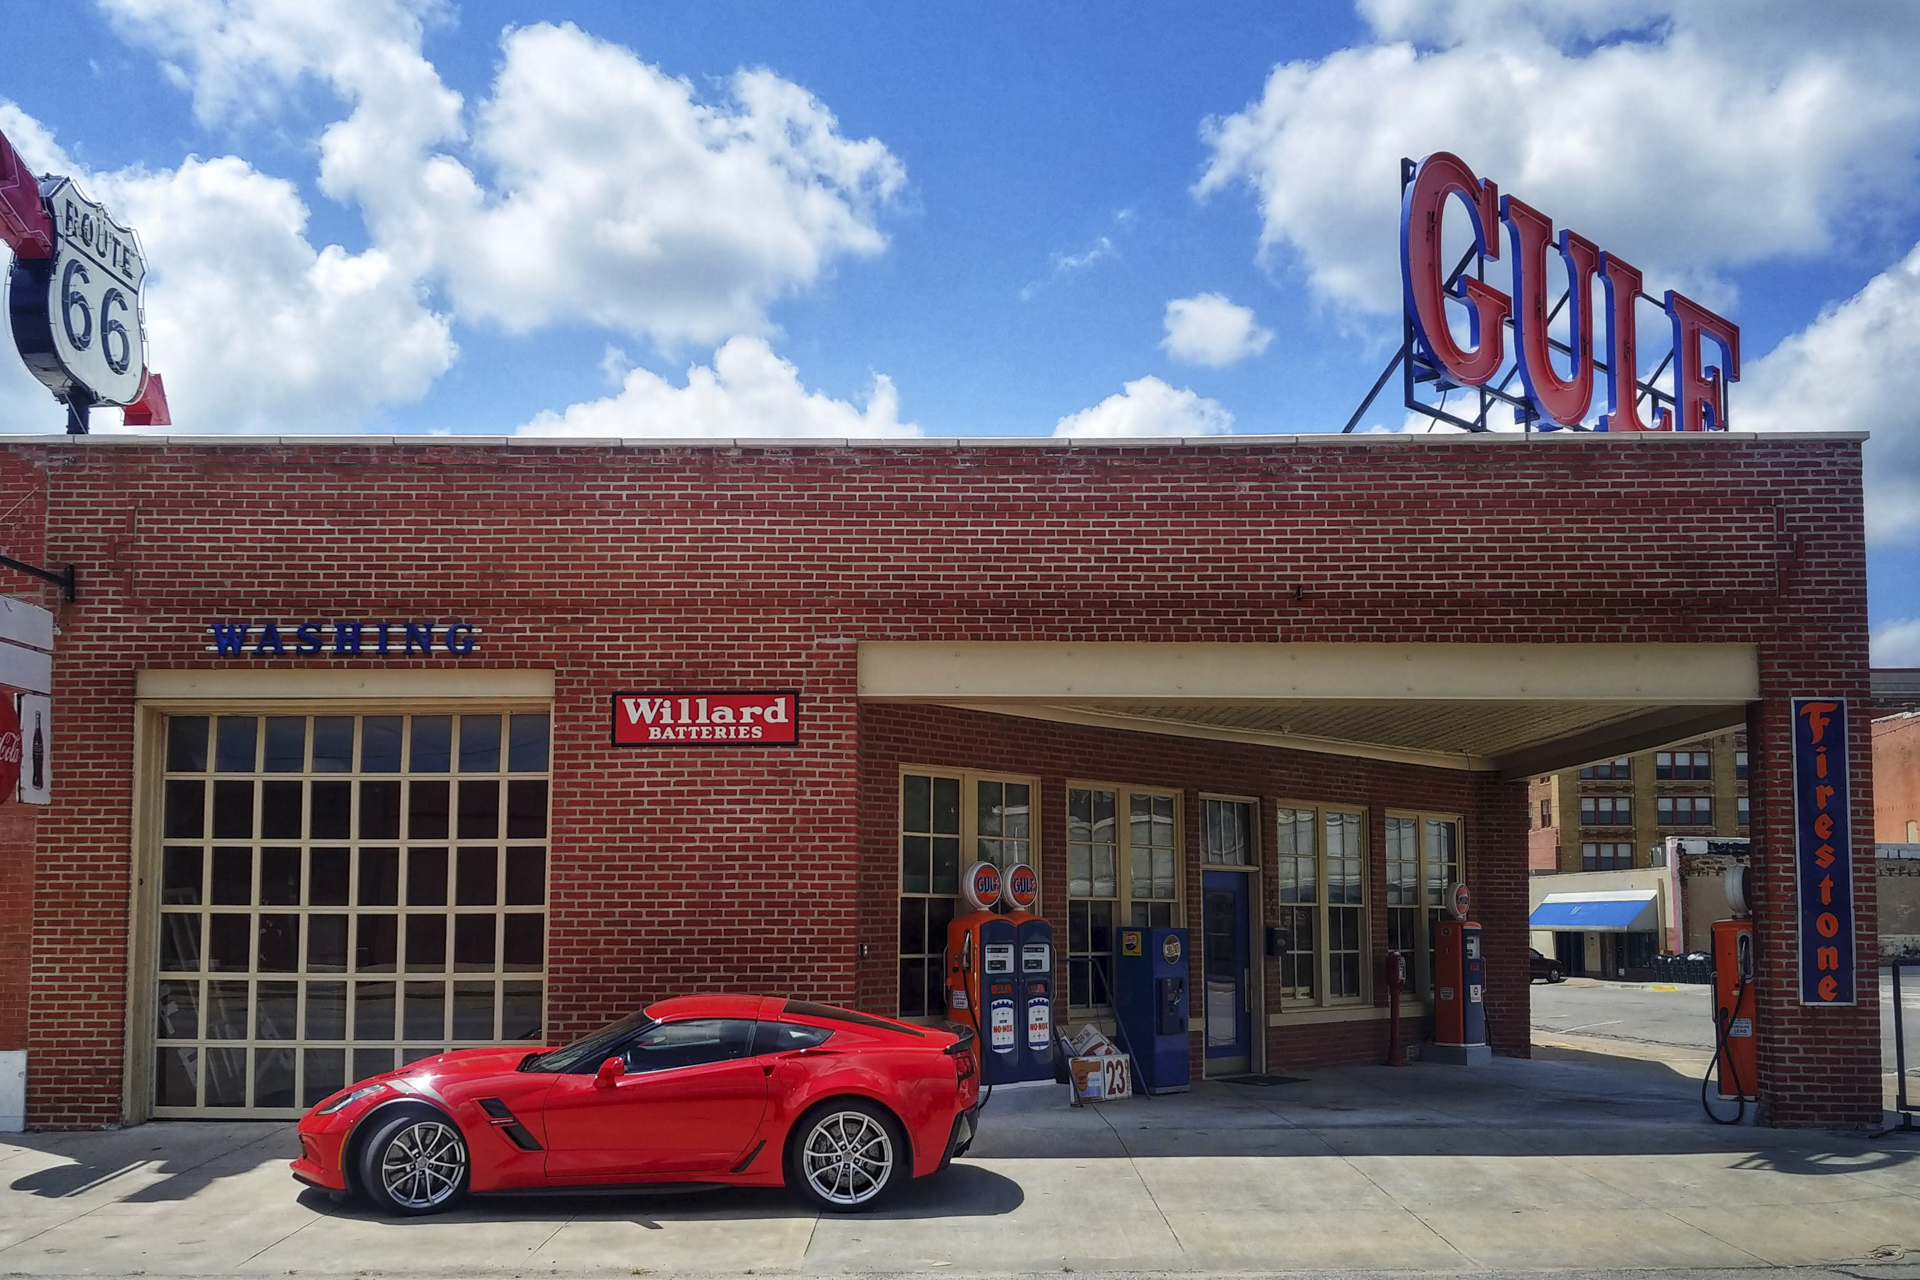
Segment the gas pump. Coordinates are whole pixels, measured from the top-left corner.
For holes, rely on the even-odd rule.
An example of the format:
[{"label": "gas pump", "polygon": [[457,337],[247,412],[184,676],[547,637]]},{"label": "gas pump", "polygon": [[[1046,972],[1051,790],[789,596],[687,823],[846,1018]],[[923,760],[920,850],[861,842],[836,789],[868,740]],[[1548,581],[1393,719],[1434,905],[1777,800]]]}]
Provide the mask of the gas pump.
[{"label": "gas pump", "polygon": [[1116,966],[1114,1009],[1126,1044],[1133,1057],[1137,1079],[1147,1094],[1187,1091],[1190,1083],[1189,1044],[1187,930],[1183,928],[1127,928],[1119,930],[1120,950]]},{"label": "gas pump", "polygon": [[1481,925],[1466,918],[1470,900],[1465,884],[1455,886],[1451,908],[1455,918],[1436,923],[1434,962],[1434,1039],[1422,1056],[1432,1060],[1460,1065],[1479,1065],[1491,1062],[1492,1052],[1486,1043],[1484,962]]},{"label": "gas pump", "polygon": [[[982,1082],[989,1085],[1053,1078],[1051,1015],[1053,951],[1050,923],[1021,909],[1037,901],[1038,876],[1025,864],[1010,869],[1004,877],[991,863],[981,862],[968,869],[962,883],[963,895],[976,911],[953,919],[948,928],[947,967],[948,1007],[951,1015],[974,1026],[980,1051]],[[990,909],[1000,901],[1016,908],[1004,915]]]},{"label": "gas pump", "polygon": [[[1743,1117],[1747,1101],[1757,1098],[1757,1058],[1754,1022],[1756,1002],[1753,930],[1746,899],[1746,866],[1729,867],[1723,882],[1732,918],[1714,922],[1711,928],[1711,952],[1713,959],[1712,1005],[1716,1037],[1716,1053],[1702,1084],[1702,1105],[1710,1119],[1722,1124],[1738,1124]],[[1717,1072],[1719,1097],[1739,1100],[1732,1120],[1715,1115],[1707,1095],[1707,1083]]]}]

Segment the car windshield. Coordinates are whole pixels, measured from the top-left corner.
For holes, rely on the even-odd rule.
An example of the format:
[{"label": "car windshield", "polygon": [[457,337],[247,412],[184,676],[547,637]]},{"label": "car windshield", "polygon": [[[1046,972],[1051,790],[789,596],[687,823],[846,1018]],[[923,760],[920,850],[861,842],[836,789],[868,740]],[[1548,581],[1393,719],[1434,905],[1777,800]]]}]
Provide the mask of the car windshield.
[{"label": "car windshield", "polygon": [[653,1024],[655,1020],[642,1010],[562,1047],[532,1058],[522,1064],[520,1070],[563,1073],[576,1070],[585,1065],[595,1065],[610,1054],[610,1050],[633,1034]]}]

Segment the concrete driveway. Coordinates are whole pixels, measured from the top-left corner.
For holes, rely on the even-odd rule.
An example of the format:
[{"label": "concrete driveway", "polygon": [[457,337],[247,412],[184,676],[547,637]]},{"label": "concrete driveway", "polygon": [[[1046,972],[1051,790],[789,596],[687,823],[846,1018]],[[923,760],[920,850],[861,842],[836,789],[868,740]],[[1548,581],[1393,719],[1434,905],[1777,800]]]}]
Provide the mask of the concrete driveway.
[{"label": "concrete driveway", "polygon": [[355,1275],[1178,1272],[1689,1269],[1920,1259],[1920,1141],[1713,1127],[1699,1113],[1697,1083],[1663,1064],[1548,1048],[1533,1062],[1499,1059],[1490,1067],[1345,1068],[1269,1086],[1202,1084],[1187,1095],[1071,1110],[1053,1085],[998,1092],[974,1152],[944,1175],[915,1184],[879,1214],[818,1217],[781,1192],[485,1198],[440,1218],[389,1221],[296,1186],[284,1170],[294,1144],[287,1124],[157,1123],[119,1132],[21,1136],[0,1144],[0,1274],[253,1274]]}]

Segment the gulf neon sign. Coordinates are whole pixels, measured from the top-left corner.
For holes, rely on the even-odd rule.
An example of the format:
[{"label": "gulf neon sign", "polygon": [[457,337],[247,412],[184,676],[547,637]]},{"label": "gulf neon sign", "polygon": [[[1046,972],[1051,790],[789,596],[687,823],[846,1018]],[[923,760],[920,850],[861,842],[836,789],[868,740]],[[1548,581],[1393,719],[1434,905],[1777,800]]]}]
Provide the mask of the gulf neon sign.
[{"label": "gulf neon sign", "polygon": [[[1531,406],[1545,422],[1568,428],[1586,421],[1597,380],[1605,380],[1608,410],[1598,421],[1603,431],[1726,430],[1726,384],[1740,379],[1739,327],[1678,292],[1668,289],[1661,301],[1672,326],[1673,401],[1678,411],[1659,409],[1650,423],[1642,418],[1635,305],[1644,294],[1642,272],[1572,230],[1555,231],[1551,218],[1480,178],[1457,155],[1438,151],[1419,162],[1403,191],[1401,242],[1404,306],[1415,352],[1444,386],[1485,387],[1507,363],[1506,328],[1513,329],[1513,360]],[[1443,229],[1449,212],[1468,217],[1477,256],[1501,260],[1503,226],[1511,264],[1510,290],[1452,268],[1443,255]],[[1569,281],[1568,373],[1562,375],[1550,358],[1559,344],[1548,335],[1554,307],[1548,284],[1549,253],[1558,253]],[[1605,379],[1595,355],[1596,322],[1593,285],[1597,277],[1604,289]],[[1457,338],[1446,315],[1449,301],[1466,307],[1466,341]],[[1719,364],[1706,363],[1708,346],[1719,349]]]}]

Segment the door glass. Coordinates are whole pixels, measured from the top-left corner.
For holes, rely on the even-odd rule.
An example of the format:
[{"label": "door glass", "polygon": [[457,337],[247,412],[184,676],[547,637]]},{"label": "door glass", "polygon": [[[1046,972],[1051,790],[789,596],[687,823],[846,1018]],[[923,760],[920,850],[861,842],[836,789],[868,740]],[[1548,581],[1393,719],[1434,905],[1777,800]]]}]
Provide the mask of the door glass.
[{"label": "door glass", "polygon": [[[752,1026],[751,1021],[732,1019],[704,1019],[662,1024],[643,1034],[624,1054],[628,1073],[644,1073],[712,1063],[747,1056]],[[598,1062],[588,1066],[597,1071]]]},{"label": "door glass", "polygon": [[1236,896],[1232,890],[1209,889],[1204,894],[1203,924],[1204,928],[1205,1020],[1208,1048],[1235,1046],[1238,1042],[1240,1007]]}]

